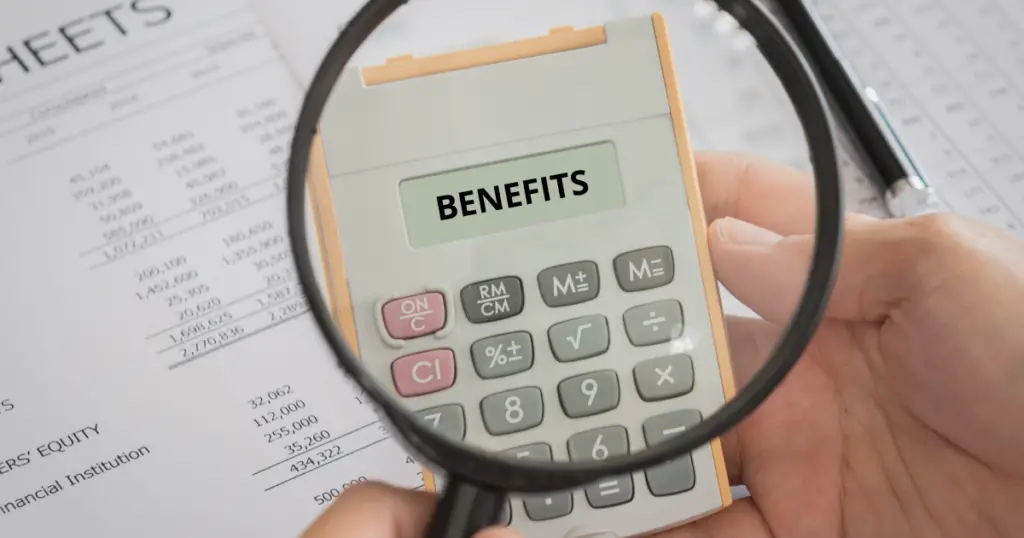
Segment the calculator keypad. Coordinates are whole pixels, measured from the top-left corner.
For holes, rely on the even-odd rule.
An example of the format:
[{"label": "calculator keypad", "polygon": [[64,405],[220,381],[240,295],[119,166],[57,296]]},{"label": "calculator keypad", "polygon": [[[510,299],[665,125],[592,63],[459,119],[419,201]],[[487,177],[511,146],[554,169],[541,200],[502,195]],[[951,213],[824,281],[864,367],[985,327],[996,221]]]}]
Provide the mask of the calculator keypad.
[{"label": "calculator keypad", "polygon": [[634,368],[633,373],[637,391],[643,400],[649,402],[658,401],[676,397],[689,393],[693,390],[694,378],[693,366],[691,357],[685,354],[676,354],[667,356],[650,359],[638,363]]},{"label": "calculator keypad", "polygon": [[518,315],[523,309],[524,299],[522,281],[517,277],[509,276],[478,282],[465,286],[461,291],[461,299],[463,310],[468,320],[472,323],[487,323],[509,318]]},{"label": "calculator keypad", "polygon": [[598,268],[595,262],[589,261],[582,261],[560,265],[545,269],[538,274],[538,283],[543,301],[548,307],[559,307],[577,304],[592,300],[597,297],[600,287]]},{"label": "calculator keypad", "polygon": [[663,300],[634,307],[626,311],[623,317],[627,337],[633,346],[647,346],[668,342],[681,336],[683,332],[683,313],[681,304],[675,300]]},{"label": "calculator keypad", "polygon": [[473,364],[478,375],[483,379],[493,379],[513,375],[530,369],[533,363],[533,344],[531,334],[525,331],[519,331],[485,338],[478,340],[471,345],[470,352]]},{"label": "calculator keypad", "polygon": [[566,362],[590,358],[607,352],[610,342],[608,320],[604,315],[588,315],[558,323],[548,328],[548,337],[552,352],[557,360],[561,362]]},{"label": "calculator keypad", "polygon": [[536,387],[524,387],[503,392],[485,397],[480,403],[484,426],[491,435],[504,435],[523,431],[537,426],[543,421],[544,407],[540,389]]},{"label": "calculator keypad", "polygon": [[569,418],[581,418],[606,412],[617,407],[620,399],[618,378],[616,373],[610,369],[576,376],[563,380],[558,385],[558,393],[563,411]]},{"label": "calculator keypad", "polygon": [[434,349],[401,357],[392,363],[392,373],[395,386],[399,394],[405,397],[417,396],[437,392],[451,387],[455,380],[455,365],[454,354],[451,349]]},{"label": "calculator keypad", "polygon": [[[518,375],[532,369],[538,360],[551,360],[537,349],[544,337],[555,361],[565,363],[593,359],[595,367],[552,379],[559,405],[547,410],[541,386],[523,386],[489,394],[477,402],[446,403],[417,411],[420,418],[438,433],[462,441],[467,435],[467,413],[478,413],[487,434],[497,438],[541,427],[547,412],[561,413],[574,421],[607,413],[619,407],[626,391],[634,391],[642,402],[658,402],[691,394],[695,380],[693,358],[684,352],[658,356],[652,353],[632,364],[632,380],[620,380],[618,372],[605,366],[610,359],[594,359],[610,352],[612,325],[620,323],[627,341],[615,344],[637,349],[669,342],[684,335],[684,311],[680,301],[645,295],[624,312],[576,311],[539,334],[513,325],[483,336],[462,349],[432,349],[397,358],[391,368],[396,390],[406,398],[444,391],[455,384],[457,362],[471,363],[478,378],[486,382]],[[473,325],[509,319],[523,312],[526,293],[520,276],[508,275],[464,285],[459,298],[465,318]],[[599,268],[596,262],[583,260],[548,267],[535,274],[542,304],[530,308],[561,308],[596,300],[601,290]],[[382,314],[388,337],[403,340],[434,333],[445,327],[446,302],[452,299],[436,291],[386,301]],[[650,246],[616,255],[611,264],[619,289],[630,294],[656,289],[673,282],[675,269],[672,250],[664,246]],[[570,436],[564,440],[571,461],[595,461],[630,453],[630,438],[623,425],[603,425]],[[655,496],[672,495],[694,489],[695,473],[691,455],[685,455],[644,471],[647,489]],[[702,421],[699,410],[683,409],[648,417],[642,424],[643,441],[650,447]],[[632,474],[605,478],[582,489],[589,505],[597,510],[631,502],[636,492]],[[574,510],[572,492],[523,496],[526,517],[537,522],[566,516]],[[505,450],[519,459],[552,461],[551,444],[539,442]],[[538,440],[550,441],[548,434],[539,429]]]}]

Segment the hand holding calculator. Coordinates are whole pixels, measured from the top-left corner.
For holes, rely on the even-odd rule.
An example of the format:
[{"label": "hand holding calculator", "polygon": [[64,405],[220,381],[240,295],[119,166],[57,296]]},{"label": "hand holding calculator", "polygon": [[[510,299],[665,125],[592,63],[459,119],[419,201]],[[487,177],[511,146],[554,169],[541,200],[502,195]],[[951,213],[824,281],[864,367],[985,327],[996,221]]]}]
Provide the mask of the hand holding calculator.
[{"label": "hand holding calculator", "polygon": [[[559,27],[546,36],[425,58],[396,58],[383,65],[345,70],[324,110],[309,179],[315,225],[323,257],[323,280],[333,315],[371,377],[399,404],[446,437],[515,459],[580,462],[598,461],[642,450],[694,426],[733,396],[734,388],[717,285],[711,268],[702,206],[664,21],[656,14],[578,30]],[[717,440],[691,453],[642,472],[608,477],[577,490],[512,496],[503,520],[530,537],[563,537],[601,531],[627,537],[674,526],[727,507],[732,501],[720,445]]]}]

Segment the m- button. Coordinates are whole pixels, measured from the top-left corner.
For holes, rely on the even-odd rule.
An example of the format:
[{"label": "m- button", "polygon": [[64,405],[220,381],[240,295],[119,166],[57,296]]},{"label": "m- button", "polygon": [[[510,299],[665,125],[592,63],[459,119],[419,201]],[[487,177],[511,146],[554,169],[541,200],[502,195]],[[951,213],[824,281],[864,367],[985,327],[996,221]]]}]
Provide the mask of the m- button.
[{"label": "m- button", "polygon": [[617,280],[621,289],[627,292],[641,291],[659,287],[669,284],[674,279],[674,262],[671,250],[665,246],[656,246],[627,252],[619,255],[612,261]]},{"label": "m- button", "polygon": [[444,296],[436,291],[395,299],[388,302],[381,308],[387,332],[393,338],[401,340],[408,339],[435,333],[444,327],[446,315]]}]

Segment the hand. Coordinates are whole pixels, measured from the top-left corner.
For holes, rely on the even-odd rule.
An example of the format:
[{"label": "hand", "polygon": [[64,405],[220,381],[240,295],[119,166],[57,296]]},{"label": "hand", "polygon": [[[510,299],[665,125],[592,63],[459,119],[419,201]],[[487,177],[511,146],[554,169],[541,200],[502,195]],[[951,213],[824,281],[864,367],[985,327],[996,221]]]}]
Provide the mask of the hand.
[{"label": "hand", "polygon": [[[1024,531],[1024,245],[988,227],[946,214],[899,220],[880,220],[849,214],[840,269],[827,315],[803,359],[768,400],[722,440],[732,482],[746,485],[752,496],[697,523],[667,532],[662,538],[753,538],[1010,537]],[[701,188],[710,221],[709,240],[717,276],[732,294],[765,320],[730,319],[729,332],[738,389],[762,364],[802,294],[813,249],[815,205],[811,178],[778,166],[725,155],[701,155],[698,160]]]},{"label": "hand", "polygon": [[[305,532],[301,538],[423,538],[435,508],[437,497],[430,493],[399,489],[386,485],[366,481],[349,488],[331,504]],[[474,538],[519,538],[518,534],[506,527],[481,530]]]}]

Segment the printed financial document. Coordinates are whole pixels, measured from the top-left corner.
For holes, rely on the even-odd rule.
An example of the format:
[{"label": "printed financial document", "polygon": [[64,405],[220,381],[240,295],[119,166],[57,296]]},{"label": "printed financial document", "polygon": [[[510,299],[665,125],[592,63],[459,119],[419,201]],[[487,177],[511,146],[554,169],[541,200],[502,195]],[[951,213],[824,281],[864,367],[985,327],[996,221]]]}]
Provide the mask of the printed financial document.
[{"label": "printed financial document", "polygon": [[0,536],[145,536],[150,537],[213,536],[276,537],[297,535],[345,486],[376,478],[409,488],[422,487],[421,467],[393,441],[361,394],[344,379],[315,326],[294,273],[286,236],[283,169],[301,90],[244,1],[138,0],[113,3],[94,0],[0,0],[0,177],[6,191],[0,202],[5,310],[0,367]]}]

